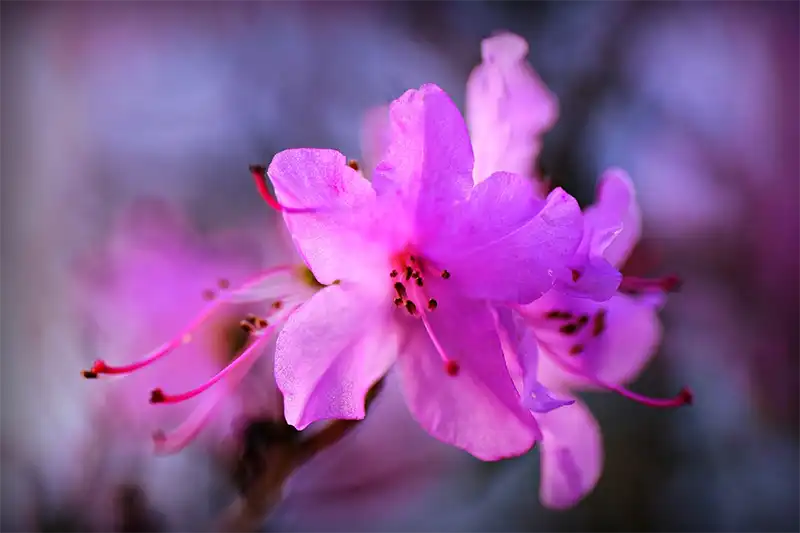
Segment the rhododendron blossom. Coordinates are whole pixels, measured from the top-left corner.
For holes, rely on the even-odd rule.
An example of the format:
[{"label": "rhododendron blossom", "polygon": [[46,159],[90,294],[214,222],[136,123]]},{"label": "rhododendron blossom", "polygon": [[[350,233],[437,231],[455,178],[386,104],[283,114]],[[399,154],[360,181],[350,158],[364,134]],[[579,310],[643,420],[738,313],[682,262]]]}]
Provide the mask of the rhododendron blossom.
[{"label": "rhododendron blossom", "polygon": [[[193,344],[206,326],[216,320],[229,317],[232,303],[260,307],[263,312],[242,316],[239,325],[248,336],[248,340],[233,361],[203,384],[188,391],[174,391],[155,388],[151,391],[150,402],[154,404],[178,404],[202,395],[202,400],[191,412],[181,425],[169,433],[157,432],[154,436],[157,450],[164,453],[178,452],[192,441],[207,424],[212,413],[229,393],[236,388],[264,351],[267,343],[275,330],[313,294],[322,287],[305,266],[298,262],[270,268],[255,276],[238,288],[231,288],[228,279],[219,279],[217,290],[206,289],[201,296],[209,301],[193,320],[168,341],[135,362],[115,365],[99,360],[82,373],[86,378],[95,379],[105,375],[126,376],[149,367],[184,347]],[[156,296],[162,300],[166,295],[164,287],[151,287],[148,292],[130,296],[142,299],[140,306],[156,305]],[[195,361],[187,368],[185,359],[181,359],[182,366],[170,365],[164,368],[169,371],[195,375],[202,366],[200,361]],[[180,270],[182,257],[173,252],[171,259],[166,253],[162,261],[174,270]],[[151,380],[157,384],[160,378],[156,372]],[[171,381],[168,374],[162,381]],[[191,273],[185,272],[185,277],[191,277]],[[138,277],[130,283],[140,281]],[[149,272],[151,277],[157,273]]]},{"label": "rhododendron blossom", "polygon": [[267,171],[295,244],[316,277],[326,286],[288,319],[276,342],[276,381],[284,395],[286,420],[300,429],[319,419],[358,419],[364,416],[364,394],[396,361],[410,412],[429,434],[489,461],[526,452],[540,435],[534,419],[522,405],[506,366],[492,309],[493,304],[527,304],[551,289],[556,278],[565,274],[579,244],[584,226],[576,201],[559,188],[542,201],[535,196],[532,182],[519,174],[499,171],[473,187],[473,152],[465,122],[450,98],[437,86],[429,85],[407,92],[389,106],[388,141],[369,181],[348,165],[344,155],[332,150],[306,149],[287,150],[276,155]]},{"label": "rhododendron blossom", "polygon": [[[543,433],[541,499],[546,506],[561,508],[573,505],[594,487],[602,469],[602,445],[598,424],[583,404],[572,397],[573,389],[585,387],[608,389],[652,407],[674,407],[691,403],[691,394],[684,388],[674,399],[650,399],[623,388],[621,384],[635,377],[658,346],[660,329],[656,313],[664,292],[674,289],[675,277],[652,280],[623,277],[618,270],[632,250],[640,234],[640,215],[632,184],[623,170],[610,169],[600,178],[597,202],[584,211],[582,239],[566,270],[559,270],[553,290],[530,304],[496,309],[510,369],[525,406],[534,413]],[[490,172],[510,168],[530,170],[540,147],[539,137],[556,119],[557,104],[525,59],[528,44],[520,37],[506,32],[483,41],[483,63],[475,69],[468,85],[468,113],[475,152],[483,155],[484,164],[474,178],[478,183]]]},{"label": "rhododendron blossom", "polygon": [[[539,353],[536,377],[562,397],[570,399],[572,390],[583,388],[607,389],[651,407],[677,407],[691,403],[691,392],[683,388],[675,398],[663,399],[649,398],[624,388],[621,384],[635,378],[659,345],[660,329],[657,313],[663,290],[667,287],[662,283],[637,280],[631,283],[637,292],[631,294],[620,292],[601,302],[555,289],[531,304],[517,308],[536,337]],[[602,466],[602,448],[599,427],[583,404],[578,402],[562,411],[550,413],[538,419],[545,435],[542,448],[542,501],[551,507],[565,507],[575,503],[592,489],[599,478]],[[597,203],[590,208],[598,217],[586,217],[586,225],[602,217],[614,218],[614,212],[621,216],[638,211],[630,182],[622,171],[612,169],[601,178]],[[639,224],[632,221],[606,246],[604,258],[618,265],[626,258],[636,241]],[[523,368],[522,397],[538,392],[527,387],[527,378]],[[570,430],[564,434],[564,426],[569,426]],[[623,282],[625,291],[632,290]]]}]

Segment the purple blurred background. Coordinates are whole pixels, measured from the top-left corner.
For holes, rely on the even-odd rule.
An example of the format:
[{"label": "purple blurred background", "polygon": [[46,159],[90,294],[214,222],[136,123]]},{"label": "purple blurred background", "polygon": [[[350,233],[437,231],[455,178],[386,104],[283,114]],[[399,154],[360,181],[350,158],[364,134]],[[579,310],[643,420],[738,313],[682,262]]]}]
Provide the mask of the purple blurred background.
[{"label": "purple blurred background", "polygon": [[[572,511],[553,512],[538,504],[538,454],[486,465],[430,442],[389,407],[330,451],[327,463],[298,475],[298,489],[265,525],[265,530],[472,530],[796,531],[800,528],[798,474],[798,324],[799,90],[800,11],[796,2],[468,2],[24,3],[2,3],[2,39],[2,530],[207,530],[232,496],[231,480],[208,447],[195,446],[179,457],[162,458],[126,448],[102,414],[92,419],[97,389],[77,375],[101,350],[146,350],[165,338],[141,339],[149,322],[145,311],[107,303],[131,257],[119,253],[119,232],[145,202],[182,215],[181,256],[198,287],[188,284],[178,314],[199,309],[201,285],[214,283],[215,269],[240,273],[280,261],[282,242],[274,219],[256,193],[246,167],[291,146],[330,147],[359,158],[359,127],[364,112],[426,82],[438,83],[462,106],[468,73],[480,61],[480,40],[503,28],[528,38],[533,66],[560,100],[561,118],[545,139],[540,167],[584,204],[592,200],[596,176],[609,165],[624,167],[636,183],[644,215],[644,237],[630,268],[652,274],[678,272],[686,281],[664,310],[665,337],[660,355],[635,386],[640,390],[667,394],[686,382],[695,392],[694,408],[670,412],[656,411],[604,394],[585,395],[604,431],[607,464],[597,489]],[[175,251],[173,233],[160,238],[158,222],[142,246],[162,259]],[[89,475],[98,453],[106,459]]]}]

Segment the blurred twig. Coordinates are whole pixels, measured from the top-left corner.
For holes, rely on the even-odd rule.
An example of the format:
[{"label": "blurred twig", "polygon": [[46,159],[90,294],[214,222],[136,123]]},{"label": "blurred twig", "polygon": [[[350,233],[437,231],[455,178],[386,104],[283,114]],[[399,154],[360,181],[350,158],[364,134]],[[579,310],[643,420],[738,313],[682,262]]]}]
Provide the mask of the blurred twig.
[{"label": "blurred twig", "polygon": [[[237,470],[244,471],[239,480],[241,495],[225,512],[219,524],[219,531],[234,532],[254,531],[281,500],[284,485],[292,473],[319,453],[340,441],[359,424],[361,420],[335,420],[314,434],[304,435],[281,420],[252,422],[245,430],[243,451]],[[370,389],[365,399],[367,412],[384,386],[383,377]]]}]

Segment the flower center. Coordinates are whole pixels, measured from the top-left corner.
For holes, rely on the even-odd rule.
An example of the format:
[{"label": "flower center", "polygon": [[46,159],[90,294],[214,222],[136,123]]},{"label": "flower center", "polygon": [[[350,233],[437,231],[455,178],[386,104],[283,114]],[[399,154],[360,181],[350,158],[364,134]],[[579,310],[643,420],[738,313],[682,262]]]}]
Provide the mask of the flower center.
[{"label": "flower center", "polygon": [[460,364],[447,353],[434,332],[427,313],[435,311],[439,306],[438,300],[429,294],[426,280],[432,275],[438,275],[445,280],[450,279],[450,273],[445,269],[440,270],[432,267],[423,257],[407,251],[397,255],[392,262],[393,268],[389,274],[390,279],[394,281],[393,288],[396,295],[393,300],[394,305],[405,310],[409,315],[420,319],[433,345],[444,363],[444,371],[451,377],[457,376],[460,370]]}]

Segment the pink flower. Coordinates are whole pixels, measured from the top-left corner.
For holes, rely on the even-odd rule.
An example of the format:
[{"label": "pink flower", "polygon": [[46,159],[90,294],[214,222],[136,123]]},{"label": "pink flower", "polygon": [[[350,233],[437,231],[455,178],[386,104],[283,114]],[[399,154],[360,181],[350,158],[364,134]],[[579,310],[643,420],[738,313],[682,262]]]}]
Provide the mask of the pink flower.
[{"label": "pink flower", "polygon": [[[562,290],[560,285],[537,301],[516,309],[529,327],[525,333],[535,335],[535,342],[516,346],[520,362],[535,361],[512,372],[523,377],[516,382],[527,406],[544,391],[551,391],[563,401],[572,400],[572,391],[588,388],[611,390],[636,401],[654,407],[676,407],[691,403],[691,394],[686,388],[672,399],[653,399],[635,393],[621,386],[636,377],[658,347],[661,331],[657,313],[665,286],[663,282],[625,278],[622,285],[626,292],[618,292],[605,302],[572,295],[572,290]],[[546,411],[536,417],[543,431],[542,450],[542,476],[540,498],[548,507],[561,508],[572,506],[593,488],[600,476],[603,456],[599,425],[581,401],[563,409]],[[626,175],[618,170],[610,170],[601,179],[597,203],[587,209],[586,227],[601,220],[615,221],[623,230],[601,246],[594,246],[595,253],[615,267],[627,257],[636,241],[638,224],[620,225],[622,217],[636,218],[630,213],[638,213],[632,186]]]},{"label": "pink flower", "polygon": [[[130,432],[139,426],[147,433],[158,430],[153,423],[173,425],[179,415],[185,420],[169,433],[156,432],[157,449],[162,452],[174,452],[186,447],[210,422],[226,434],[230,429],[230,417],[221,417],[214,422],[213,412],[231,405],[232,394],[259,358],[276,328],[320,287],[302,264],[290,263],[269,268],[237,288],[236,283],[244,279],[242,266],[233,259],[255,249],[230,232],[202,246],[183,221],[161,204],[139,204],[114,232],[109,261],[114,272],[114,285],[94,287],[91,308],[100,319],[97,324],[100,335],[113,340],[100,348],[122,363],[116,367],[100,359],[83,375],[89,379],[111,374],[124,377],[124,381],[110,384],[108,394],[115,399],[111,410],[121,416],[124,412],[136,417],[136,426],[127,426]],[[172,338],[142,358],[131,361],[131,351],[143,348],[142,339],[153,339],[171,332]],[[264,394],[244,394],[252,410],[257,397],[265,404],[274,403],[274,398]],[[152,412],[146,412],[139,406],[146,405],[148,395],[152,404],[181,405],[174,407],[154,407]],[[242,336],[239,347],[233,337],[237,332]],[[189,321],[196,308],[203,309]],[[89,282],[96,276],[90,273]]]},{"label": "pink flower", "polygon": [[482,181],[496,171],[507,171],[532,177],[534,164],[541,147],[543,134],[553,126],[558,115],[558,100],[546,87],[531,66],[525,59],[528,53],[528,44],[522,37],[508,33],[501,33],[482,42],[482,63],[473,70],[467,84],[467,119],[475,153],[474,177],[476,182]]},{"label": "pink flower", "polygon": [[[656,314],[664,293],[674,288],[674,277],[655,280],[622,277],[618,269],[630,254],[640,235],[640,215],[632,184],[623,170],[609,169],[600,180],[597,202],[584,211],[582,239],[574,255],[567,263],[568,269],[557,270],[553,290],[528,305],[496,309],[507,360],[524,405],[534,413],[542,431],[542,476],[540,498],[548,507],[563,508],[573,505],[593,488],[601,473],[603,455],[599,427],[589,411],[571,395],[575,389],[590,387],[607,389],[654,407],[674,407],[691,402],[691,395],[685,388],[677,397],[667,400],[649,399],[623,388],[620,384],[634,379],[658,346],[661,328]],[[483,41],[483,63],[474,70],[468,85],[468,106],[473,144],[482,164],[474,177],[476,183],[491,173],[502,169],[530,173],[541,146],[540,136],[556,120],[557,104],[525,59],[528,48],[523,38],[506,32]]]},{"label": "pink flower", "polygon": [[317,279],[327,285],[286,321],[276,345],[276,381],[284,395],[286,420],[300,429],[319,419],[362,419],[366,391],[396,360],[404,392],[412,415],[433,436],[488,461],[525,453],[539,435],[534,419],[522,406],[506,367],[490,302],[527,303],[547,292],[578,248],[583,225],[576,201],[558,188],[544,201],[536,199],[531,181],[517,174],[498,172],[473,187],[473,154],[465,122],[447,94],[432,84],[408,92],[389,106],[389,139],[370,182],[346,164],[345,156],[333,150],[299,149],[276,154],[268,170],[294,242]]}]

